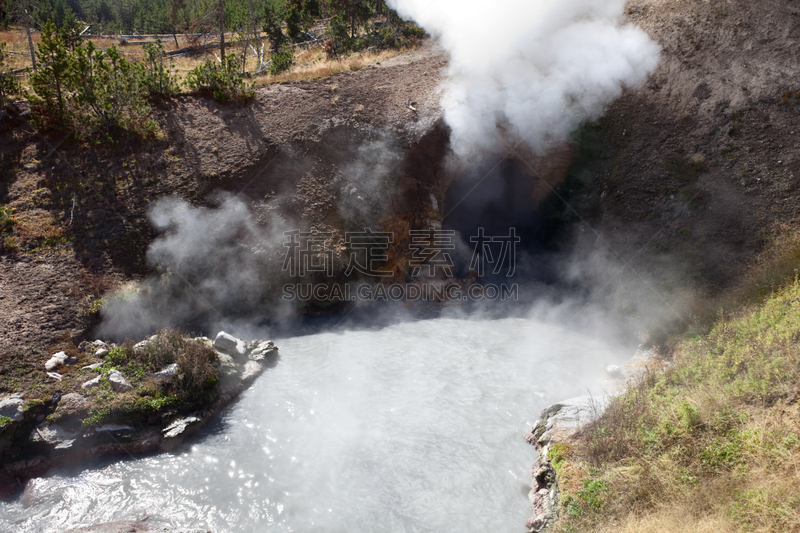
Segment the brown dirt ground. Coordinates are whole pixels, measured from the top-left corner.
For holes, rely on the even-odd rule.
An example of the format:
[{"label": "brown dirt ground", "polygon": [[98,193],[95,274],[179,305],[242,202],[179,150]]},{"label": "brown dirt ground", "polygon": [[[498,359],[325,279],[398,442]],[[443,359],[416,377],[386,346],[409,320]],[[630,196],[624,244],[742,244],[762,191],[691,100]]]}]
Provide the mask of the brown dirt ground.
[{"label": "brown dirt ground", "polygon": [[627,17],[662,45],[661,63],[642,89],[626,91],[597,123],[600,138],[592,148],[597,157],[567,189],[574,189],[570,202],[600,235],[584,230],[586,248],[603,249],[622,263],[630,261],[637,274],[628,277],[651,277],[664,295],[687,288],[694,293],[680,312],[700,313],[716,296],[740,282],[774,235],[797,229],[800,200],[800,5],[796,1],[772,0],[756,4],[744,1],[632,0],[627,3]]},{"label": "brown dirt ground", "polygon": [[[340,166],[352,161],[363,138],[377,134],[391,135],[403,152],[412,152],[406,164],[411,170],[415,163],[412,149],[439,122],[437,88],[445,58],[429,45],[363,68],[327,79],[276,84],[259,88],[254,102],[245,106],[223,105],[197,96],[180,96],[167,106],[154,109],[165,135],[160,140],[148,142],[125,138],[115,147],[81,147],[69,139],[40,135],[28,123],[0,132],[0,205],[13,208],[15,245],[0,247],[0,391],[23,390],[44,382],[44,361],[57,350],[73,352],[99,318],[92,304],[108,290],[148,274],[145,252],[154,235],[145,216],[148,205],[157,198],[174,193],[196,204],[204,204],[210,193],[222,189],[247,199],[255,213],[272,208],[279,195],[283,206],[313,225],[336,225],[335,184]],[[71,387],[66,383],[44,386],[39,395]],[[406,101],[415,101],[416,113],[406,107]],[[428,186],[413,179],[412,189]]]},{"label": "brown dirt ground", "polygon": [[[196,96],[182,96],[156,112],[165,136],[149,143],[125,138],[116,147],[92,148],[39,134],[26,124],[0,133],[0,204],[14,208],[17,250],[0,249],[0,385],[8,390],[42,379],[43,362],[51,352],[78,344],[97,318],[91,303],[111,288],[147,274],[145,251],[154,236],[144,215],[152,200],[173,193],[201,205],[219,188],[246,197],[258,217],[276,208],[324,229],[343,225],[335,201],[342,166],[352,160],[364,138],[389,133],[405,155],[398,197],[391,200],[395,217],[390,225],[398,230],[442,216],[427,203],[432,194],[441,206],[450,178],[443,169],[448,140],[437,101],[445,57],[430,45],[365,68],[326,79],[276,84],[259,88],[254,102],[247,106],[223,105]],[[638,274],[658,279],[663,288],[688,287],[698,302],[735,284],[776,232],[796,226],[800,193],[800,11],[797,0],[771,0],[755,3],[738,0],[630,0],[627,17],[663,45],[661,64],[643,89],[627,91],[595,126],[599,136],[590,164],[577,168],[561,193],[598,234],[584,230],[587,248],[611,249],[619,262],[631,261]],[[74,197],[76,204],[72,226],[68,224]],[[405,106],[415,101],[416,113]]]}]

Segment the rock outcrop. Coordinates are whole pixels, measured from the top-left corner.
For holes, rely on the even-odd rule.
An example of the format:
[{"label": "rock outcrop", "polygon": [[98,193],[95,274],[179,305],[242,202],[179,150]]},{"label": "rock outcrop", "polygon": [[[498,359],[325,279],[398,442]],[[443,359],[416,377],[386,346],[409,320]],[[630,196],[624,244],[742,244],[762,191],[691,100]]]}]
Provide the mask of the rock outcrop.
[{"label": "rock outcrop", "polygon": [[[533,509],[533,515],[526,523],[530,533],[547,533],[551,531],[559,516],[560,502],[560,494],[557,471],[554,465],[551,451],[558,445],[569,445],[578,438],[582,429],[602,414],[608,399],[608,395],[598,398],[587,396],[577,397],[554,404],[543,410],[531,431],[525,436],[526,440],[536,448],[539,455],[532,468],[533,485],[529,495]],[[650,368],[661,366],[665,363],[657,361],[652,350],[644,350],[640,348],[631,359],[620,365],[608,365],[605,370],[605,375],[598,381],[604,390],[612,394],[620,393],[637,380]]]},{"label": "rock outcrop", "polygon": [[534,511],[533,516],[526,524],[530,532],[540,533],[549,531],[558,517],[560,496],[557,474],[548,453],[554,444],[569,442],[576,436],[583,426],[595,419],[603,409],[591,396],[582,396],[552,405],[544,410],[525,439],[537,448],[539,456],[532,469],[533,486],[529,495]]},{"label": "rock outcrop", "polygon": [[[0,486],[0,496],[11,494],[19,488],[20,481],[46,473],[51,468],[64,466],[106,455],[133,454],[172,449],[205,425],[211,418],[246,389],[265,368],[265,358],[276,356],[278,349],[271,341],[261,340],[247,342],[223,332],[213,341],[203,337],[194,340],[215,348],[218,358],[214,364],[219,378],[214,394],[208,396],[208,403],[194,403],[194,412],[166,407],[137,423],[104,419],[100,427],[85,424],[87,419],[98,406],[94,396],[88,393],[92,388],[105,386],[116,395],[137,395],[129,378],[116,368],[103,372],[103,362],[83,367],[83,371],[97,371],[101,374],[83,383],[79,392],[57,393],[51,400],[27,399],[20,394],[0,398]],[[168,380],[182,372],[178,364],[171,364],[149,375],[154,381]],[[83,348],[95,354],[101,349],[111,351],[114,347],[111,343],[97,343]],[[151,342],[152,338],[136,345],[139,349]]]},{"label": "rock outcrop", "polygon": [[23,419],[23,406],[24,402],[21,396],[12,396],[8,398],[0,401],[0,417],[4,417],[12,420],[13,421],[19,421]]}]

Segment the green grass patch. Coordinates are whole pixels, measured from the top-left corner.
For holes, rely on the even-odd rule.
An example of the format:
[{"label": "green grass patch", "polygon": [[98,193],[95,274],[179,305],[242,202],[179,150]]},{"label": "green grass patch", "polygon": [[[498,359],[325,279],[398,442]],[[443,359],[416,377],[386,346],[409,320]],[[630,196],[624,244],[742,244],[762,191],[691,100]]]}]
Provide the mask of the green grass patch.
[{"label": "green grass patch", "polygon": [[[112,348],[105,356],[103,366],[99,368],[102,383],[89,393],[97,407],[90,410],[89,414],[83,421],[84,427],[96,427],[110,421],[134,425],[154,422],[165,410],[190,411],[215,399],[218,394],[218,374],[213,364],[217,358],[216,352],[202,342],[188,338],[177,330],[162,330],[138,348],[131,342]],[[131,392],[120,394],[112,391],[107,375],[114,369],[119,370],[134,388]],[[172,377],[155,380],[149,375],[171,364],[178,364],[178,371]]]},{"label": "green grass patch", "polygon": [[595,530],[602,523],[627,524],[628,530],[635,531],[644,518],[657,512],[659,519],[685,524],[717,523],[722,531],[800,531],[800,475],[796,466],[800,460],[800,286],[797,279],[768,298],[760,307],[732,318],[721,315],[710,333],[686,339],[676,346],[673,364],[660,373],[650,373],[620,396],[614,397],[601,417],[588,428],[582,441],[564,453],[558,449],[551,456],[561,469],[569,467],[582,471],[581,483],[563,491],[561,531]]}]

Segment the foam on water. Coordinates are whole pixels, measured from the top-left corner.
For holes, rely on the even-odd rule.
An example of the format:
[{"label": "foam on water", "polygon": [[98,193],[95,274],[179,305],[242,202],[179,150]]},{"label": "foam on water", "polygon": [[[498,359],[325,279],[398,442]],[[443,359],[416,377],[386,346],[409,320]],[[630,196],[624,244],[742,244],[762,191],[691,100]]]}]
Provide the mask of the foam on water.
[{"label": "foam on water", "polygon": [[535,452],[523,439],[541,409],[551,402],[585,393],[607,363],[620,362],[627,354],[590,337],[530,319],[470,320],[444,318],[404,323],[374,331],[352,331],[276,339],[281,355],[276,367],[267,370],[211,427],[176,451],[140,458],[108,459],[91,469],[64,469],[30,482],[23,497],[0,503],[0,532],[60,531],[75,526],[148,517],[158,523],[208,528],[216,533],[263,531],[289,532],[448,531],[476,532],[522,531],[531,511],[527,495]]}]

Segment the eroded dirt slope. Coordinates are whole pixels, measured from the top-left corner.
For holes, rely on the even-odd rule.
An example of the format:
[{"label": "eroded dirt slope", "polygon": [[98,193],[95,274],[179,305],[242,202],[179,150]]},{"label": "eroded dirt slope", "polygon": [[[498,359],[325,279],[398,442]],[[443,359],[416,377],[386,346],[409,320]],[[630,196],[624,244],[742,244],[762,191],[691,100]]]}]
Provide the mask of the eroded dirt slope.
[{"label": "eroded dirt slope", "polygon": [[622,263],[629,261],[644,276],[652,276],[674,289],[686,287],[696,291],[695,301],[719,293],[734,284],[773,235],[796,226],[800,196],[800,4],[795,0],[772,0],[756,3],[734,0],[631,0],[627,6],[627,19],[644,29],[663,49],[660,64],[643,88],[627,92],[610,107],[603,119],[580,134],[576,149],[584,158],[575,162],[563,194],[591,226],[598,229],[602,238],[595,242],[596,234],[586,231],[587,248],[601,249]]},{"label": "eroded dirt slope", "polygon": [[[348,183],[347,166],[356,160],[364,143],[381,142],[398,154],[403,188],[393,207],[394,213],[420,212],[415,198],[445,195],[435,159],[442,160],[446,139],[438,105],[438,84],[445,59],[431,44],[365,68],[326,79],[259,87],[255,101],[245,106],[218,104],[202,97],[182,96],[156,112],[164,134],[160,140],[146,142],[124,139],[115,147],[87,147],[58,136],[43,137],[27,124],[4,124],[0,136],[0,204],[13,209],[14,226],[7,226],[5,235],[14,237],[0,249],[0,373],[4,387],[14,389],[43,379],[43,362],[51,352],[71,347],[80,342],[97,319],[95,301],[110,289],[149,273],[145,250],[155,235],[146,218],[148,206],[158,198],[175,193],[195,204],[206,204],[215,191],[226,191],[243,199],[256,215],[273,212],[290,213],[299,227],[342,228],[336,200]],[[420,142],[426,147],[433,146],[440,153],[430,154],[432,163],[420,171]]]}]

